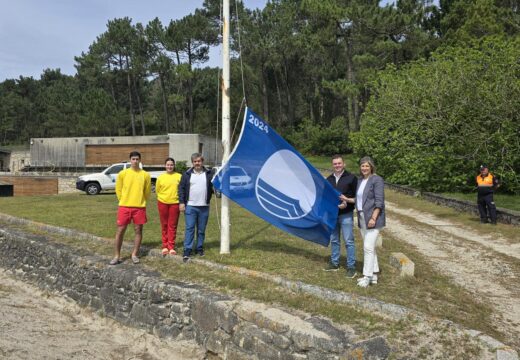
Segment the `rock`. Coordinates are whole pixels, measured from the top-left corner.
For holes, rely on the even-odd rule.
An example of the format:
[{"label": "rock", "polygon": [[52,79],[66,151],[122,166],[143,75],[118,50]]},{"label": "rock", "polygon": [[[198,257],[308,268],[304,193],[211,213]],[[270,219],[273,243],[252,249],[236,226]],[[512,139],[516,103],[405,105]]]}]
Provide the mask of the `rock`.
[{"label": "rock", "polygon": [[415,265],[414,264],[405,254],[401,253],[391,253],[390,258],[390,265],[397,269],[399,271],[399,275],[402,276],[414,276],[414,269]]}]

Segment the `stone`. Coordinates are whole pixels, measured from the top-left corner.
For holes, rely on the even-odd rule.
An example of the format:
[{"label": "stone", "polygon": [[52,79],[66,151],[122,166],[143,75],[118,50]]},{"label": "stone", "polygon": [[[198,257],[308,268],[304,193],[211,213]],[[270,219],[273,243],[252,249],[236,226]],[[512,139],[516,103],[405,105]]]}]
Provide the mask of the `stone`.
[{"label": "stone", "polygon": [[478,339],[491,349],[493,350],[506,347],[505,346],[505,345],[499,341],[487,335],[483,334],[482,333],[479,337],[478,335]]},{"label": "stone", "polygon": [[383,246],[383,238],[381,232],[379,232],[379,233],[376,240],[376,248],[382,248]]},{"label": "stone", "polygon": [[226,345],[230,340],[231,336],[222,330],[220,329],[209,335],[206,342],[206,349],[211,352],[218,355],[224,355],[226,347]]},{"label": "stone", "polygon": [[250,354],[242,350],[236,346],[231,343],[229,343],[226,347],[226,351],[224,357],[222,358],[229,360],[246,360],[257,359],[257,357]]},{"label": "stone", "polygon": [[414,276],[414,270],[415,264],[404,254],[399,252],[395,252],[390,254],[390,265],[398,270],[400,276]]},{"label": "stone", "polygon": [[507,347],[503,347],[496,350],[496,360],[518,360],[519,358],[517,352],[511,348]]},{"label": "stone", "polygon": [[219,328],[221,328],[227,332],[230,332],[238,322],[238,318],[233,311],[233,303],[227,300],[228,298],[218,294],[206,294],[203,296],[199,296],[193,297],[192,304],[191,313],[193,321],[204,331],[211,332]]},{"label": "stone", "polygon": [[358,359],[369,360],[373,360],[386,359],[390,354],[390,348],[386,341],[383,337],[379,336],[371,339],[354,344],[352,348],[348,351],[347,355],[347,359],[357,360]]}]

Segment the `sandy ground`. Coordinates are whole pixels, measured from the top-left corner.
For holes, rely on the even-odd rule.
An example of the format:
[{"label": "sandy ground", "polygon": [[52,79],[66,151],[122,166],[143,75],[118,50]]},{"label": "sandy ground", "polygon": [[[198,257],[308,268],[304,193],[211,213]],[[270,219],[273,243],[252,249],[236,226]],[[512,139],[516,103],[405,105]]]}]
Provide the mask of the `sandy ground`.
[{"label": "sandy ground", "polygon": [[[384,231],[410,244],[425,256],[438,271],[451,277],[454,282],[471,292],[478,299],[492,305],[495,311],[493,318],[496,328],[507,336],[508,344],[520,350],[520,242],[512,243],[506,239],[499,237],[484,236],[475,231],[461,224],[437,217],[431,214],[411,209],[400,208],[394,203],[386,202],[389,213],[387,217],[387,226]],[[415,223],[406,224],[393,214],[414,219]]]},{"label": "sandy ground", "polygon": [[41,291],[34,287],[14,279],[4,271],[0,269],[0,359],[104,359],[117,360],[142,359],[146,360],[165,359],[204,359],[204,353],[194,342],[169,340],[165,341],[139,330],[125,327],[110,319],[103,318],[64,299]]}]

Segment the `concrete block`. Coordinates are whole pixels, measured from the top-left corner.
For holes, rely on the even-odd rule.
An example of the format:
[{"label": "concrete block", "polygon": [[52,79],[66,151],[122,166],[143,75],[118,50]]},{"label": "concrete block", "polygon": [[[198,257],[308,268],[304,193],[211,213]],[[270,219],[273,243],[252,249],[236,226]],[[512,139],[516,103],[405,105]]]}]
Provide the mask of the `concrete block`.
[{"label": "concrete block", "polygon": [[377,238],[376,241],[376,248],[382,248],[383,244],[383,238],[381,233],[379,233]]},{"label": "concrete block", "polygon": [[505,347],[497,349],[496,354],[496,359],[499,360],[519,360],[518,355],[516,351],[508,347]]},{"label": "concrete block", "polygon": [[399,271],[399,275],[402,276],[414,276],[414,269],[415,265],[414,264],[405,254],[401,253],[391,253],[390,258],[390,265],[397,269]]}]

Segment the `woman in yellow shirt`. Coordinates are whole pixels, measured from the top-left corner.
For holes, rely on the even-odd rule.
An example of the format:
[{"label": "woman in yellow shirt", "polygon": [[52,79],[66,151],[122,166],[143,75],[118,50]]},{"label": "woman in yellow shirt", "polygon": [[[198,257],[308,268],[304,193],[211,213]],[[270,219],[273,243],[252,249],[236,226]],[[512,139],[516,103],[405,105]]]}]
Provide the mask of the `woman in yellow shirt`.
[{"label": "woman in yellow shirt", "polygon": [[162,255],[165,256],[168,254],[172,255],[176,255],[175,247],[175,243],[179,214],[179,204],[178,189],[181,178],[181,174],[175,172],[175,160],[172,158],[166,158],[165,165],[166,173],[159,176],[156,182],[156,192],[158,203],[158,208],[160,219],[162,234]]}]

